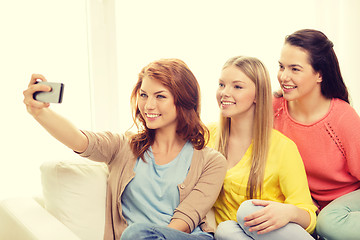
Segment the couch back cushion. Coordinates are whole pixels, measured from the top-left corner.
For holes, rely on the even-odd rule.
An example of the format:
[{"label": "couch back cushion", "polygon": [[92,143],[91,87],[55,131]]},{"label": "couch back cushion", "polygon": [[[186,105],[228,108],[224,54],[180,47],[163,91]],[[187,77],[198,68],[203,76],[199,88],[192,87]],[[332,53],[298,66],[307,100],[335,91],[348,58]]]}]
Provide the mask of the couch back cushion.
[{"label": "couch back cushion", "polygon": [[82,239],[87,240],[102,240],[104,234],[105,216],[106,193],[108,170],[105,164],[94,162],[86,159],[76,158],[72,160],[60,161],[49,161],[42,164],[40,168],[41,172],[41,177],[45,208],[53,215]]}]

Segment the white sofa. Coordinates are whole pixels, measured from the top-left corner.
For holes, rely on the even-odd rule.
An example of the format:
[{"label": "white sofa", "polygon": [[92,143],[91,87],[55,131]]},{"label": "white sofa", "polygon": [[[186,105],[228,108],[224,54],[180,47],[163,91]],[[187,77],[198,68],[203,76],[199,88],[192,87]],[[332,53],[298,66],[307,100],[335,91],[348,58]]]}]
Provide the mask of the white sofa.
[{"label": "white sofa", "polygon": [[[81,158],[68,161],[45,162],[40,166],[43,196],[38,197],[10,198],[0,201],[0,240],[91,240],[102,240],[104,231],[105,217],[106,190],[108,171],[106,164],[98,163]],[[207,216],[215,227],[215,221],[212,210]]]},{"label": "white sofa", "polygon": [[80,158],[68,161],[45,162],[40,166],[43,192],[43,196],[38,197],[10,198],[0,201],[0,240],[63,240],[103,240],[105,218],[106,186],[108,171],[106,165]]}]

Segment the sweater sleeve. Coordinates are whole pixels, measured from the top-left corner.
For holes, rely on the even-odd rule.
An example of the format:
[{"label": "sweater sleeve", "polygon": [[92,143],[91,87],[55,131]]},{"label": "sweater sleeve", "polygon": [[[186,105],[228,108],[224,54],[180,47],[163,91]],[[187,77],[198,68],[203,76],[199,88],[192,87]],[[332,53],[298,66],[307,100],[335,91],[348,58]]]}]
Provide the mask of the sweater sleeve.
[{"label": "sweater sleeve", "polygon": [[[205,165],[199,166],[199,169],[193,169],[193,171],[199,172],[199,176],[193,187],[186,189],[189,182],[183,182],[186,185],[180,184],[180,205],[175,209],[173,217],[175,219],[181,219],[189,225],[191,232],[200,224],[215,202],[221,189],[227,168],[227,164],[225,158],[215,150],[207,148],[206,152],[202,151],[202,157],[207,158],[205,161]],[[186,191],[185,196],[182,200],[182,191]],[[197,161],[201,161],[200,159],[196,159]],[[190,171],[187,175],[191,175]]]},{"label": "sweater sleeve", "polygon": [[295,144],[289,138],[283,145],[279,175],[279,181],[281,190],[285,197],[284,203],[292,204],[308,212],[310,216],[310,224],[306,229],[310,234],[314,231],[316,224],[316,213],[317,207],[313,203],[309,190],[308,183],[304,166],[301,157]]},{"label": "sweater sleeve", "polygon": [[121,145],[124,145],[125,137],[118,134],[114,134],[109,132],[97,133],[92,132],[88,131],[82,131],[88,139],[89,143],[87,149],[82,153],[80,153],[80,156],[87,158],[91,160],[99,162],[103,162],[109,165],[115,157],[119,150]]},{"label": "sweater sleeve", "polygon": [[333,123],[334,127],[333,126],[335,136],[341,148],[346,159],[349,173],[360,181],[360,117],[352,107],[345,103],[341,103],[348,105],[341,107],[342,112],[339,112],[337,121]]}]

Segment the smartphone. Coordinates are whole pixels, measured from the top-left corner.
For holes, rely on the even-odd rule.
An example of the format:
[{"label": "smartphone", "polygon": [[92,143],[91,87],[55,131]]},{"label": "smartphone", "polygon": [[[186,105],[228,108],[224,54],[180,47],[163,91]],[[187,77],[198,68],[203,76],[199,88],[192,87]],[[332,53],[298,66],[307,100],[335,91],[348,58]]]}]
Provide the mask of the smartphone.
[{"label": "smartphone", "polygon": [[46,85],[51,87],[51,91],[49,92],[39,91],[41,92],[36,92],[33,94],[33,98],[38,101],[49,103],[61,103],[62,101],[64,88],[64,84],[63,83],[49,82],[39,82],[36,84],[41,84]]}]

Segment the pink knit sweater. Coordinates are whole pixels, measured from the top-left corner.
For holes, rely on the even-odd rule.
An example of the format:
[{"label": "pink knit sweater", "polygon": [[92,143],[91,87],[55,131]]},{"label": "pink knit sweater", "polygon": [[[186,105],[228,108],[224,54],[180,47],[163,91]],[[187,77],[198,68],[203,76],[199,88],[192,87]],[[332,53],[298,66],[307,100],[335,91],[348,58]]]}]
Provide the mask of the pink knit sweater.
[{"label": "pink knit sweater", "polygon": [[360,188],[360,118],[354,109],[347,103],[339,99],[332,99],[330,108],[327,114],[317,121],[311,124],[302,124],[293,119],[289,114],[287,108],[287,101],[282,98],[274,98],[273,106],[274,112],[274,128],[286,135],[296,143],[304,163],[312,196],[319,204],[320,208],[324,207],[331,201],[343,195]]}]

